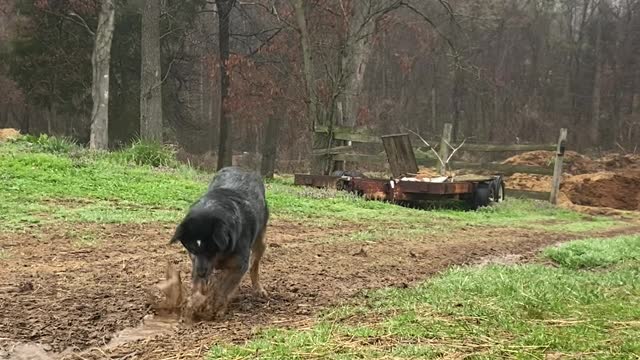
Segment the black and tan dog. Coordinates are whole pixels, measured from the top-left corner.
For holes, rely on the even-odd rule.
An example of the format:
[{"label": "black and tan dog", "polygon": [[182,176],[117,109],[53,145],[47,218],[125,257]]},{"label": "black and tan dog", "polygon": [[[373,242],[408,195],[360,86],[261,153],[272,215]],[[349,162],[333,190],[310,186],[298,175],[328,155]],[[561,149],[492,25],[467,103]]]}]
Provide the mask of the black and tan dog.
[{"label": "black and tan dog", "polygon": [[[262,179],[258,174],[236,167],[228,167],[221,170],[213,179],[206,193],[192,205],[187,215],[178,226],[170,243],[180,241],[189,253],[192,263],[192,280],[193,288],[192,297],[196,313],[204,307],[209,308],[216,317],[223,315],[243,276],[248,270],[251,261],[250,275],[254,291],[261,296],[266,298],[267,294],[260,282],[259,275],[260,262],[266,248],[265,235],[269,214],[265,196],[265,188]],[[210,279],[215,270],[220,270],[214,282],[210,284]],[[196,298],[204,299],[202,304],[194,300]]]}]

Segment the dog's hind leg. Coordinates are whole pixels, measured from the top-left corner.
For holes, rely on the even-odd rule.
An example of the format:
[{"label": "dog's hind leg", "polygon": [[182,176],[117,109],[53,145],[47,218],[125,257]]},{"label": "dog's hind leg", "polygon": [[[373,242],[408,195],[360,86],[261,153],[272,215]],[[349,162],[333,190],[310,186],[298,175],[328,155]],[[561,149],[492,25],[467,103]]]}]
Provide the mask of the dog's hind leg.
[{"label": "dog's hind leg", "polygon": [[252,262],[250,271],[250,275],[254,291],[258,295],[265,298],[268,296],[260,281],[259,275],[260,263],[261,259],[264,254],[266,250],[266,244],[265,240],[266,236],[266,227],[259,235],[254,244],[252,248]]}]

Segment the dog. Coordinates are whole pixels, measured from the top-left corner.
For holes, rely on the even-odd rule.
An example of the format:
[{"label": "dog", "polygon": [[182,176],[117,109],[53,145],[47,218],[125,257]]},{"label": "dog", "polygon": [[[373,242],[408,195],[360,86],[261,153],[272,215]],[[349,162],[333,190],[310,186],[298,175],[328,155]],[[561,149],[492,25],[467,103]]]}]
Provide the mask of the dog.
[{"label": "dog", "polygon": [[[189,254],[192,264],[192,299],[201,299],[197,302],[210,304],[216,317],[224,315],[229,302],[236,291],[251,262],[250,275],[255,294],[267,298],[267,293],[260,282],[259,269],[261,260],[266,250],[265,234],[269,216],[269,211],[265,196],[265,188],[262,178],[256,173],[237,167],[226,167],[219,171],[212,180],[206,193],[192,205],[182,222],[178,225],[172,238],[170,244],[180,241]],[[209,281],[215,269],[220,270],[212,289],[209,289]]]}]

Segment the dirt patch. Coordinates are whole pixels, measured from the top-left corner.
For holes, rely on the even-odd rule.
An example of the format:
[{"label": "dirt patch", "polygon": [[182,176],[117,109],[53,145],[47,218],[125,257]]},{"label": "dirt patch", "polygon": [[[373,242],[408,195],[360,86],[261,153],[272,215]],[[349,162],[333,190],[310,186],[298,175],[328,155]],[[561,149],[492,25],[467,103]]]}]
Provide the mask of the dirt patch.
[{"label": "dirt patch", "polygon": [[[7,347],[8,341],[46,344],[55,352],[80,350],[84,359],[101,359],[108,356],[159,359],[170,355],[180,358],[198,358],[215,341],[244,341],[252,335],[255,329],[265,326],[302,327],[309,324],[317,312],[327,306],[337,304],[364,290],[389,286],[406,287],[454,264],[469,264],[490,257],[533,252],[540,247],[571,239],[571,236],[516,229],[468,228],[444,235],[428,235],[415,239],[388,240],[356,246],[351,242],[334,242],[312,241],[331,233],[342,234],[351,230],[341,228],[317,229],[305,228],[303,224],[276,222],[268,230],[269,249],[264,259],[263,282],[271,296],[267,301],[254,296],[246,279],[227,316],[219,321],[192,324],[173,322],[160,324],[161,332],[149,326],[136,329],[153,310],[148,300],[148,288],[164,278],[167,260],[188,278],[190,262],[181,247],[166,244],[173,230],[170,226],[154,225],[67,225],[67,229],[49,228],[44,235],[14,234],[0,234],[0,242],[13,256],[3,260],[0,269],[0,325],[0,345]],[[79,247],[74,239],[66,234],[90,231],[101,240],[99,246]],[[114,336],[127,327],[135,330]]]}]

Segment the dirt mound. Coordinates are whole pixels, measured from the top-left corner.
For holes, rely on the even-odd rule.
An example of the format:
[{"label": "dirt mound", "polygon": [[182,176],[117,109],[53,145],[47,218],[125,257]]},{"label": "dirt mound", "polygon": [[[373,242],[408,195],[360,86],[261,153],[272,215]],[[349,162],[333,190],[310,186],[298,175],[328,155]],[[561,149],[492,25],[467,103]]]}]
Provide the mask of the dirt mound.
[{"label": "dirt mound", "polygon": [[[597,172],[599,169],[599,163],[587,157],[574,151],[566,151],[563,162],[563,171],[573,175]],[[548,167],[553,165],[555,157],[555,152],[551,151],[533,151],[516,155],[505,160],[502,164],[513,165],[535,166]]]},{"label": "dirt mound", "polygon": [[[640,155],[630,154],[610,154],[594,160],[573,151],[568,151],[565,155],[563,167],[563,177],[560,190],[559,205],[581,211],[584,209],[595,210],[599,208],[638,211],[640,207]],[[551,176],[517,173],[505,179],[507,188],[532,191],[547,192],[551,191]],[[534,151],[517,155],[504,161],[503,164],[535,166],[551,166],[555,157],[554,151]]]},{"label": "dirt mound", "polygon": [[5,129],[0,129],[0,142],[3,142],[9,140],[14,140],[20,137],[21,135],[19,131],[15,129],[11,128],[3,128]]},{"label": "dirt mound", "polygon": [[[592,213],[597,208],[601,208],[636,211],[640,210],[640,170],[626,170],[622,172],[604,172],[575,175],[564,175],[561,184],[558,204],[566,208]],[[505,179],[506,187],[512,189],[546,192],[551,192],[551,176],[517,173]]]},{"label": "dirt mound", "polygon": [[596,207],[605,207],[626,210],[640,210],[640,171],[630,171],[626,172],[605,172],[593,174],[587,174],[572,176],[565,179],[561,185],[561,191],[566,194],[569,199],[573,204]]},{"label": "dirt mound", "polygon": [[551,191],[551,184],[552,176],[516,173],[506,178],[505,179],[505,184],[507,188],[514,189],[547,192]]},{"label": "dirt mound", "polygon": [[596,160],[602,169],[607,171],[626,170],[635,170],[640,169],[640,154],[617,154],[615,153],[606,155],[601,158]]}]

